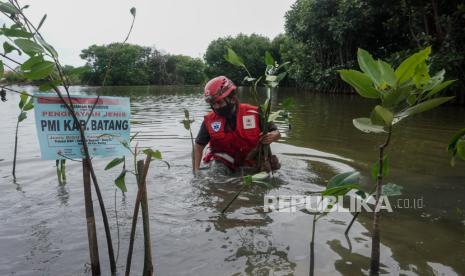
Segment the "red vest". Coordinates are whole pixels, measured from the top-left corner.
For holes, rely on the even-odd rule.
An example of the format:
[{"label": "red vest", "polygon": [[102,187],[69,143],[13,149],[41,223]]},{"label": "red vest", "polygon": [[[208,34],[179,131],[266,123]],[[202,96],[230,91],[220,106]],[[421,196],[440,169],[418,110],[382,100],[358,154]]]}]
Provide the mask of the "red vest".
[{"label": "red vest", "polygon": [[204,122],[210,136],[210,152],[203,160],[207,162],[211,160],[222,160],[229,168],[234,169],[238,166],[247,165],[252,165],[253,163],[245,160],[250,151],[254,149],[258,144],[260,131],[258,108],[254,106],[246,104],[240,104],[236,114],[236,127],[235,131],[229,130],[225,132],[226,119],[212,111],[207,114],[204,118]]}]

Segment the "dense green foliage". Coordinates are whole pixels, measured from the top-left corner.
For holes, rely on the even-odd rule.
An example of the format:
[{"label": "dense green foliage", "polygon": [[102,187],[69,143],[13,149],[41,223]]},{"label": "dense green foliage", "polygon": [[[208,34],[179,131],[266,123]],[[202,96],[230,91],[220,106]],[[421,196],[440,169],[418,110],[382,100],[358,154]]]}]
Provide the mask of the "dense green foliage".
[{"label": "dense green foliage", "polygon": [[463,30],[465,23],[465,5],[457,0],[446,1],[400,0],[392,1],[370,0],[297,0],[286,16],[285,28],[291,47],[281,47],[281,54],[284,60],[288,60],[293,62],[290,74],[296,81],[298,85],[324,90],[335,89],[340,90],[348,87],[338,80],[335,69],[355,67],[355,55],[357,48],[363,48],[377,56],[385,57],[390,62],[396,65],[404,58],[419,49],[432,45],[434,55],[430,57],[432,69],[444,68],[448,73],[447,77],[460,80],[455,86],[456,92],[464,88],[465,68],[465,34]]},{"label": "dense green foliage", "polygon": [[181,55],[174,55],[164,54],[153,48],[136,45],[116,43],[101,46],[93,45],[82,51],[81,58],[85,59],[90,70],[82,75],[82,82],[91,85],[97,85],[102,83],[105,77],[107,66],[111,61],[111,70],[108,71],[106,82],[107,85],[139,85],[162,84],[199,84],[205,81],[204,70],[204,65],[203,60]]},{"label": "dense green foliage", "polygon": [[244,64],[246,64],[251,76],[260,76],[264,74],[264,60],[265,52],[268,51],[274,56],[278,63],[280,63],[279,51],[273,48],[272,42],[266,37],[254,34],[250,35],[239,34],[237,37],[231,37],[219,38],[211,42],[208,47],[205,54],[205,62],[207,66],[206,71],[206,75],[210,78],[220,75],[224,75],[228,77],[238,84],[242,84],[245,77],[248,76],[247,72],[243,70],[239,70],[224,58],[228,48],[233,49],[243,60]]}]

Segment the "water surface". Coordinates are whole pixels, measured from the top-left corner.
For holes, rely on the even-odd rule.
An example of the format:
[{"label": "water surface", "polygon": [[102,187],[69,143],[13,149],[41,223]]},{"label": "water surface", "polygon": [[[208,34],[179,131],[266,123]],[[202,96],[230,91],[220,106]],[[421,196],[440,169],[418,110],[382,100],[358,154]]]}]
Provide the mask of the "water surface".
[{"label": "water surface", "polygon": [[[372,103],[356,96],[318,94],[292,89],[275,90],[275,109],[288,96],[294,97],[296,104],[292,110],[291,131],[286,124],[278,123],[284,138],[272,146],[283,164],[273,189],[255,188],[245,192],[232,206],[226,217],[219,216],[220,210],[241,186],[236,182],[219,183],[214,178],[192,179],[189,135],[180,122],[184,116],[182,108],[188,108],[196,120],[193,126],[195,134],[208,107],[203,101],[200,87],[115,87],[100,89],[89,87],[73,87],[73,93],[131,96],[132,132],[140,132],[136,140],[139,146],[157,148],[171,165],[169,171],[163,163],[153,163],[149,177],[149,200],[155,273],[159,275],[308,275],[312,216],[300,211],[293,213],[263,213],[263,195],[303,195],[323,189],[326,182],[335,174],[351,170],[361,170],[363,184],[369,187],[371,166],[377,157],[377,146],[384,138],[359,132],[351,124],[352,118],[366,116]],[[392,167],[387,181],[404,186],[403,197],[412,201],[422,198],[423,208],[395,208],[393,213],[382,216],[382,263],[384,273],[408,275],[465,275],[465,218],[455,210],[465,208],[465,162],[451,168],[445,147],[455,131],[465,126],[465,107],[447,106],[407,120],[396,129],[388,152]],[[8,101],[0,104],[0,275],[89,275],[89,261],[85,222],[81,164],[68,162],[68,183],[62,187],[57,183],[53,161],[41,161],[36,135],[33,112],[29,112],[29,118],[21,124],[16,182],[11,176],[15,124],[18,113],[18,95],[7,93]],[[362,214],[352,228],[349,240],[343,233],[352,216],[348,213],[332,213],[319,221],[317,226],[315,252],[315,275],[365,275],[369,269],[371,214]],[[135,179],[127,177],[128,192],[124,196],[115,190],[113,179],[120,173],[117,169],[109,171],[102,170],[110,159],[95,158],[94,162],[110,220],[115,247],[117,242],[116,210],[120,229],[119,271],[123,272],[136,190]],[[110,274],[99,208],[95,203],[102,269],[104,274]],[[136,276],[143,267],[142,231],[139,225],[132,270]],[[241,97],[244,102],[249,100],[245,91]],[[22,88],[33,92],[31,87]]]}]

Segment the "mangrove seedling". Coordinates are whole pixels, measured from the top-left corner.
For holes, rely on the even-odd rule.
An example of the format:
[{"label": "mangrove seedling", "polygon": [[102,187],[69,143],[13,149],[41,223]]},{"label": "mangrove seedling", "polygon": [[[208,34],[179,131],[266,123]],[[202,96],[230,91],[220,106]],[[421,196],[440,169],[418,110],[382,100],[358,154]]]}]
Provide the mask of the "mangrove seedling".
[{"label": "mangrove seedling", "polygon": [[267,172],[262,172],[252,175],[247,175],[242,177],[242,186],[241,188],[226,205],[222,210],[220,214],[224,214],[232,204],[238,197],[246,188],[249,188],[256,184],[257,185],[267,188],[271,188],[271,186],[268,182],[264,181],[264,180],[270,176]]},{"label": "mangrove seedling", "polygon": [[192,148],[191,156],[192,162],[192,167],[193,173],[195,173],[194,166],[195,162],[194,149],[194,140],[192,132],[191,125],[195,120],[190,118],[189,111],[186,109],[184,109],[184,114],[185,116],[183,121],[182,119],[182,123],[183,123],[185,129],[189,131],[190,135],[191,144]]},{"label": "mangrove seedling", "polygon": [[[271,89],[277,87],[282,80],[286,77],[287,71],[280,72],[288,63],[278,64],[273,57],[267,50],[265,53],[264,62],[266,66],[264,71],[264,75],[257,78],[252,76],[246,66],[242,58],[231,48],[227,48],[227,53],[225,54],[225,58],[228,62],[245,70],[248,75],[244,78],[244,82],[253,84],[251,86],[252,95],[255,101],[260,107],[260,124],[263,136],[269,132],[270,123],[276,118],[285,114],[289,114],[280,110],[272,113],[271,108],[272,98]],[[274,164],[272,155],[270,145],[265,145],[260,143],[255,151],[249,155],[249,159],[257,158],[257,171],[273,171],[279,168],[279,164]],[[266,99],[264,103],[260,105],[257,87],[261,82],[266,88]],[[287,100],[287,104],[292,101]]]},{"label": "mangrove seedling", "polygon": [[[339,199],[344,196],[350,191],[354,189],[359,193],[360,192],[359,181],[360,173],[356,171],[352,171],[348,172],[342,173],[331,178],[328,183],[325,190],[321,192],[321,196],[318,201],[316,210],[313,213],[313,218],[311,239],[310,246],[310,271],[309,275],[314,276],[314,261],[315,257],[314,252],[314,245],[317,221],[322,217],[328,214],[335,204],[337,204]],[[325,199],[327,199],[326,205],[323,205]]]},{"label": "mangrove seedling", "polygon": [[[122,141],[122,145],[130,152],[133,158],[134,166],[134,170],[130,170],[126,168],[126,156],[116,158],[109,162],[105,168],[105,170],[109,170],[121,164],[122,164],[122,171],[114,181],[116,187],[120,189],[123,193],[127,192],[127,188],[125,182],[125,177],[128,172],[135,176],[138,187],[132,221],[130,240],[127,257],[125,275],[130,275],[133,249],[135,238],[135,234],[138,216],[139,212],[139,208],[142,208],[142,218],[144,237],[144,262],[143,275],[153,275],[153,270],[152,255],[149,214],[147,195],[147,190],[146,179],[151,161],[154,160],[158,160],[163,162],[169,166],[169,163],[163,160],[160,150],[155,151],[149,148],[142,150],[139,149],[137,145],[133,148],[131,148],[129,143]],[[145,160],[138,160],[138,155],[145,155]],[[130,142],[139,134],[137,133],[131,137]]]},{"label": "mangrove seedling", "polygon": [[[373,108],[370,117],[358,118],[354,119],[353,123],[356,128],[365,133],[384,134],[385,140],[379,147],[379,152],[375,190],[375,210],[373,220],[370,274],[379,275],[380,257],[380,221],[381,215],[379,206],[383,188],[383,179],[385,164],[385,152],[391,141],[393,127],[407,117],[432,109],[453,99],[453,97],[437,97],[440,92],[454,82],[453,80],[444,81],[445,70],[441,70],[433,76],[430,75],[429,67],[426,62],[431,53],[431,48],[427,47],[405,59],[395,70],[389,63],[380,59],[376,60],[365,50],[359,49],[357,55],[358,63],[361,70],[339,70],[340,77],[355,89],[357,93],[363,97],[371,99],[376,99],[380,102]],[[396,184],[395,190],[399,190]]]},{"label": "mangrove seedling", "polygon": [[451,160],[451,165],[455,167],[455,158],[457,157],[462,160],[465,161],[465,128],[463,129],[462,129],[454,135],[450,142],[448,146],[448,151],[452,157]]},{"label": "mangrove seedling", "polygon": [[[18,138],[18,134],[19,124],[27,118],[27,111],[28,111],[34,108],[33,102],[33,98],[28,95],[28,94],[24,92],[20,96],[20,100],[19,104],[20,114],[18,115],[15,134],[14,154],[13,161],[13,165],[12,174],[15,179],[16,177],[16,164],[17,154]],[[3,64],[1,65],[2,69],[3,69]]]}]

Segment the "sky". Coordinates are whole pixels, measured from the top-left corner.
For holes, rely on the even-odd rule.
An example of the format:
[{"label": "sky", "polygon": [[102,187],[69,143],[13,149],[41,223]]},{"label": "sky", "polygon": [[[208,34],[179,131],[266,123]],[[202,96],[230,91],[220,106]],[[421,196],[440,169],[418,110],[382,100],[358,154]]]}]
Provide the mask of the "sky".
[{"label": "sky", "polygon": [[284,32],[284,15],[296,0],[163,0],[30,0],[20,0],[21,5],[31,5],[26,11],[26,15],[38,24],[44,14],[48,14],[41,31],[46,40],[56,48],[60,55],[60,59],[63,64],[79,66],[85,63],[79,56],[81,50],[93,44],[99,45],[123,41],[129,29],[132,17],[129,11],[131,7],[135,7],[137,11],[136,20],[133,31],[127,42],[144,46],[155,47],[168,53],[188,55],[194,57],[203,57],[209,43],[217,38],[242,33],[248,34],[255,33],[272,38],[279,34]]}]

